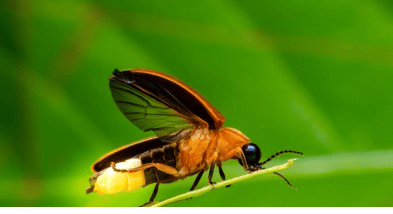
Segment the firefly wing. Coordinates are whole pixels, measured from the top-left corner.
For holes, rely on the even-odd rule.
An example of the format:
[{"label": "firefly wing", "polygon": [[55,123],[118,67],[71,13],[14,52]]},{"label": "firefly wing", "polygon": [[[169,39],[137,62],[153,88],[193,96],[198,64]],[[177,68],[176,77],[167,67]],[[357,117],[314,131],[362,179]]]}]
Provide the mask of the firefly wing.
[{"label": "firefly wing", "polygon": [[110,80],[110,87],[114,101],[125,116],[135,125],[145,132],[152,131],[156,133],[163,141],[168,142],[190,133],[185,130],[192,130],[199,127],[214,129],[219,129],[222,125],[225,119],[218,111],[199,94],[183,83],[173,78],[158,72],[138,69],[121,71],[115,70]]}]

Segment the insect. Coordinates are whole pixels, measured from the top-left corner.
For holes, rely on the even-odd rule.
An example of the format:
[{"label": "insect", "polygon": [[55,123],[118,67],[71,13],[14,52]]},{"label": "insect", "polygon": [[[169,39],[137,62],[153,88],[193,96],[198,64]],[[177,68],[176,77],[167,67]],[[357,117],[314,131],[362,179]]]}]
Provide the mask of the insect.
[{"label": "insect", "polygon": [[[136,69],[121,71],[115,69],[110,80],[110,89],[115,103],[128,120],[145,132],[150,131],[154,132],[157,136],[127,145],[111,152],[103,156],[92,165],[92,170],[95,174],[90,179],[90,187],[86,189],[86,193],[95,192],[102,194],[109,194],[124,191],[131,191],[155,183],[155,187],[148,203],[153,202],[157,194],[159,185],[163,183],[169,183],[197,174],[196,178],[189,191],[195,190],[204,172],[208,170],[208,182],[213,186],[212,176],[217,165],[220,176],[225,181],[225,175],[221,164],[228,159],[236,159],[246,171],[251,172],[264,168],[264,164],[284,153],[303,154],[292,150],[286,150],[278,152],[261,163],[261,151],[256,144],[251,143],[250,139],[236,129],[222,126],[226,118],[219,112],[205,99],[197,92],[185,84],[174,78],[158,72],[142,69]],[[275,174],[284,179],[289,185],[293,186],[284,176],[276,172]]]}]

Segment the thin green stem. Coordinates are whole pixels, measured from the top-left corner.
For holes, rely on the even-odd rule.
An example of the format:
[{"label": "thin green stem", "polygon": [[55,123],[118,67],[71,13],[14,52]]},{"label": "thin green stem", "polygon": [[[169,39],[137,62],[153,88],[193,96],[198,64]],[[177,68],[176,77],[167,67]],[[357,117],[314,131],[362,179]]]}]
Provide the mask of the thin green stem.
[{"label": "thin green stem", "polygon": [[159,207],[163,206],[180,201],[185,200],[189,198],[199,196],[208,192],[214,189],[220,188],[232,184],[252,178],[256,176],[267,174],[284,170],[290,167],[294,163],[296,159],[290,159],[285,163],[281,165],[275,166],[265,169],[256,171],[252,173],[237,177],[230,179],[225,181],[219,182],[213,185],[209,185],[200,189],[188,192],[168,199],[151,205],[151,207]]}]

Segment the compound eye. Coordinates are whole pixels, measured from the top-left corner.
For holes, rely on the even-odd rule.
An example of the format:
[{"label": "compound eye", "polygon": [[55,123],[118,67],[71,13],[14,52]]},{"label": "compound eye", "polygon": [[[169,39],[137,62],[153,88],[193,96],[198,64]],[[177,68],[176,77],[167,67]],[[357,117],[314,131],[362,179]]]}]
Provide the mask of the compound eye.
[{"label": "compound eye", "polygon": [[256,144],[250,143],[251,144],[247,144],[242,147],[242,150],[244,154],[248,165],[254,165],[258,164],[259,161],[261,157],[261,152],[259,148]]}]

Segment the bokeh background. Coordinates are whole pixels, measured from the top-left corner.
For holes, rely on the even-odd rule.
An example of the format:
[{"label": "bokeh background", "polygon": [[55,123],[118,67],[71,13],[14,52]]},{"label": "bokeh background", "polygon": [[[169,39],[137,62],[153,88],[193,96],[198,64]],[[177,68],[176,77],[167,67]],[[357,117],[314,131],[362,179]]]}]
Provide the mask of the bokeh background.
[{"label": "bokeh background", "polygon": [[[108,79],[114,69],[145,68],[165,72],[187,83],[201,93],[227,117],[225,125],[239,129],[261,147],[265,158],[279,150],[292,149],[304,152],[305,156],[283,174],[299,187],[296,192],[277,176],[266,175],[210,192],[204,196],[177,203],[171,206],[393,206],[393,124],[393,3],[388,0],[362,0],[319,1],[301,0],[267,1],[103,1],[75,0],[65,1],[38,0],[0,1],[1,116],[0,131],[0,206],[135,206],[146,202],[150,196],[153,186],[134,191],[110,195],[85,194],[92,163],[110,150],[152,135],[141,131],[130,123],[115,106],[109,91]],[[156,199],[161,200],[187,191],[193,182],[194,177],[161,187]],[[223,166],[228,178],[246,174],[236,161],[227,161]],[[268,165],[280,164],[295,156],[287,155]],[[207,184],[206,174],[199,187]],[[216,171],[215,180],[220,180]]]}]

